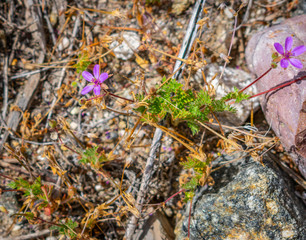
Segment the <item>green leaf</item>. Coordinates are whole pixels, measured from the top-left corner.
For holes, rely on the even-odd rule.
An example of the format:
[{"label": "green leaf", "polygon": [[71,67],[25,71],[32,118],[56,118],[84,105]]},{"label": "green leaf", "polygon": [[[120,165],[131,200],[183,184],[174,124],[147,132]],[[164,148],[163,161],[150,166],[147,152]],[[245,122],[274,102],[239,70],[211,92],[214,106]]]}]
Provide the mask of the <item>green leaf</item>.
[{"label": "green leaf", "polygon": [[76,88],[77,87],[77,83],[78,82],[74,81],[71,83],[72,87]]},{"label": "green leaf", "polygon": [[[173,121],[181,122],[186,121],[193,134],[196,134],[199,130],[199,125],[195,122],[199,121],[203,122],[208,121],[211,112],[218,112],[227,111],[234,112],[237,110],[225,102],[228,98],[237,97],[239,102],[242,99],[247,98],[248,95],[241,93],[236,88],[236,92],[228,94],[227,98],[217,100],[210,96],[207,91],[201,90],[197,93],[194,93],[191,89],[183,90],[184,86],[174,79],[170,79],[167,83],[165,77],[163,77],[162,82],[163,84],[156,92],[145,101],[148,106],[140,107],[134,110],[144,113],[146,109],[145,119],[156,122],[160,121],[168,114],[170,115]],[[144,96],[138,94],[139,101],[143,100]]]},{"label": "green leaf", "polygon": [[234,92],[232,92],[228,93],[225,97],[222,98],[222,101],[225,101],[231,99],[236,99],[236,101],[234,102],[238,103],[244,100],[249,99],[250,95],[246,94],[243,94],[245,93],[239,91],[235,86],[234,88]]},{"label": "green leaf", "polygon": [[98,146],[94,147],[90,147],[85,150],[82,154],[82,159],[81,157],[80,162],[84,164],[88,163],[96,166],[100,163],[107,162],[108,160],[104,152],[98,152]]},{"label": "green leaf", "polygon": [[188,126],[191,130],[193,135],[194,135],[199,132],[200,128],[198,124],[190,121],[188,121],[187,124]]},{"label": "green leaf", "polygon": [[182,185],[182,188],[187,190],[191,190],[194,191],[199,184],[199,181],[198,176],[193,176],[190,181],[185,184]]},{"label": "green leaf", "polygon": [[61,223],[60,226],[58,226],[54,225],[49,228],[52,230],[58,230],[60,234],[65,235],[63,236],[71,237],[69,238],[73,239],[77,237],[77,234],[73,231],[78,227],[78,223],[73,221],[74,220],[69,219],[65,222],[67,223]]},{"label": "green leaf", "polygon": [[[82,53],[84,54],[79,54],[78,58],[79,58],[78,62],[74,65],[72,66],[76,68],[76,72],[79,73],[85,71],[87,68],[91,63],[91,61],[89,61],[89,58],[88,53]],[[82,76],[81,77],[82,79]]]},{"label": "green leaf", "polygon": [[20,178],[14,181],[9,183],[8,186],[14,189],[16,189],[24,191],[24,196],[33,196],[31,195],[37,196],[43,193],[43,192],[41,189],[41,179],[39,176],[32,184],[27,181],[27,180]]}]

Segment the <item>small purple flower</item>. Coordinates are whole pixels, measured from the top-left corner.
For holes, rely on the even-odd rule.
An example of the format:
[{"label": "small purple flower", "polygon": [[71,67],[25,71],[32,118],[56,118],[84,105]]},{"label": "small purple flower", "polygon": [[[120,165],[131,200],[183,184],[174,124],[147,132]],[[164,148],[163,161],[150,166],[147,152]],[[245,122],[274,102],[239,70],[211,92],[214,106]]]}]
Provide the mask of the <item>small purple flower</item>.
[{"label": "small purple flower", "polygon": [[98,64],[94,66],[93,71],[94,76],[90,73],[86,71],[83,71],[82,73],[82,77],[83,75],[84,79],[92,83],[83,88],[83,89],[81,92],[82,95],[84,95],[88,93],[92,90],[93,90],[95,95],[100,95],[101,88],[101,84],[108,78],[108,73],[105,72],[100,74],[100,67]]},{"label": "small purple flower", "polygon": [[280,62],[281,67],[283,68],[287,68],[289,65],[289,63],[295,67],[300,69],[304,67],[303,66],[300,60],[292,58],[293,57],[303,54],[306,50],[306,47],[303,45],[296,47],[292,50],[291,51],[292,47],[293,40],[291,36],[290,36],[286,38],[285,43],[285,52],[283,46],[279,43],[274,43],[274,46],[277,52],[283,56],[283,57]]}]

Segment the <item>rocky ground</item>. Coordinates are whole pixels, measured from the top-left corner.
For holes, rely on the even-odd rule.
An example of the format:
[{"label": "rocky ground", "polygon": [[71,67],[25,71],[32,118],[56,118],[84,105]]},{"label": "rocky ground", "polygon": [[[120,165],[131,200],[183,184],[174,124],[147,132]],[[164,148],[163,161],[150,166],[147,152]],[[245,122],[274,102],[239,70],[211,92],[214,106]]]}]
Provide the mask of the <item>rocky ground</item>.
[{"label": "rocky ground", "polygon": [[[193,45],[188,56],[192,63],[185,66],[178,79],[186,88],[197,91],[208,85],[211,95],[221,98],[235,87],[242,89],[262,73],[250,68],[250,50],[246,51],[249,41],[256,33],[305,13],[306,4],[301,1],[243,1],[147,0],[121,1],[11,0],[0,3],[1,115],[0,208],[0,239],[183,239],[190,235],[190,239],[302,239],[305,234],[305,181],[298,160],[288,154],[290,145],[284,143],[285,135],[279,136],[273,125],[266,120],[257,98],[237,104],[237,113],[211,116],[211,131],[204,127],[194,136],[186,125],[167,118],[158,126],[166,128],[158,141],[155,123],[142,123],[136,114],[130,101],[137,93],[154,94],[154,89],[160,86],[163,76],[167,78],[173,74],[189,23],[197,3],[202,2],[204,6]],[[182,186],[195,173],[194,169],[185,170],[180,163],[186,160],[191,151],[187,146],[203,151],[212,161],[202,186],[197,188],[193,200],[185,202]],[[94,94],[81,95],[86,82],[82,75],[83,70],[92,72],[95,64],[100,64],[100,71],[108,73],[109,77],[105,82],[108,93],[104,98],[92,99]],[[15,191],[9,184],[19,178],[27,182]],[[303,44],[302,30],[290,33],[299,36]],[[248,93],[255,94],[260,91],[253,86]],[[293,107],[298,115],[302,107],[297,104]],[[39,176],[41,181],[37,188],[33,185]],[[228,139],[235,144],[226,145]]]}]

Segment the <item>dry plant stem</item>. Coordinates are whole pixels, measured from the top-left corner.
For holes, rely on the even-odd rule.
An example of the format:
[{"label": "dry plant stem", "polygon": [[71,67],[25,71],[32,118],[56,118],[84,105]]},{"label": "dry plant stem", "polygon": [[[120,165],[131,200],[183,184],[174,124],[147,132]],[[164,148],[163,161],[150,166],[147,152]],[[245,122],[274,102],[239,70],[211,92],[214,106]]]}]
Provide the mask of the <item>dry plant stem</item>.
[{"label": "dry plant stem", "polygon": [[[142,205],[146,195],[149,188],[148,185],[150,181],[152,175],[153,165],[156,155],[156,153],[160,146],[160,142],[162,137],[162,131],[160,128],[156,128],[153,139],[146,165],[144,173],[142,177],[141,185],[137,197],[135,206],[141,214],[142,209]],[[182,59],[187,59],[191,48],[196,37],[198,27],[196,23],[201,19],[202,14],[205,2],[205,0],[198,0],[195,5],[191,19],[188,26],[184,40],[180,51],[178,57]],[[136,229],[138,218],[133,214],[128,224],[125,236],[127,240],[133,240],[133,235]],[[179,79],[182,69],[184,62],[177,60],[174,69],[175,74],[174,75],[174,79]]]},{"label": "dry plant stem", "polygon": [[[252,134],[249,132],[244,131],[237,128],[238,127],[233,127],[225,125],[222,125],[223,128],[231,129],[232,130],[242,133],[246,135],[248,135],[252,137],[256,137],[257,138],[270,140],[272,138],[263,136]],[[207,122],[206,124],[217,126],[220,126],[216,123],[213,123]]]},{"label": "dry plant stem", "polygon": [[4,76],[3,89],[3,101],[2,116],[5,120],[8,104],[8,56],[6,55],[4,59],[3,72]]},{"label": "dry plant stem", "polygon": [[[56,43],[56,37],[52,26],[47,12],[46,9],[46,7],[43,12],[44,18],[47,24],[49,32],[50,32],[51,36],[51,38],[54,46]],[[41,5],[41,0],[40,3]]]},{"label": "dry plant stem", "polygon": [[[66,74],[67,65],[62,69],[61,74],[57,87],[57,89],[60,89],[61,86],[63,81]],[[56,100],[56,95],[53,99],[51,106],[51,110],[48,115],[45,127],[46,128],[48,127],[48,123],[52,115],[52,110],[54,107],[57,101]],[[79,15],[75,23],[73,31],[72,39],[75,39],[77,33],[77,29],[78,29],[80,24]],[[73,47],[73,46],[74,41],[69,47],[69,49],[67,50],[71,51]]]},{"label": "dry plant stem", "polygon": [[9,179],[13,181],[14,181],[16,180],[10,177],[0,173],[0,177],[1,176],[5,178]]},{"label": "dry plant stem", "polygon": [[[234,25],[234,29],[233,31],[230,45],[227,57],[229,57],[231,52],[232,47],[235,35],[237,25],[238,11],[235,15]],[[225,61],[221,74],[219,79],[221,79],[225,70],[226,64],[227,66],[227,61]]]},{"label": "dry plant stem", "polygon": [[[197,26],[197,22],[201,19],[205,2],[205,0],[197,0],[194,7],[193,13],[189,22],[188,28],[187,28],[186,32],[185,37],[182,44],[181,49],[179,53],[178,58],[185,59],[187,59],[188,56],[194,41],[196,38],[197,33],[199,26],[198,24]],[[174,71],[180,68],[184,63],[181,61],[176,61],[174,68]],[[182,67],[174,76],[175,79],[179,79],[184,67]]]},{"label": "dry plant stem", "polygon": [[20,78],[27,77],[31,75],[36,74],[41,72],[46,71],[50,69],[50,67],[45,67],[47,68],[43,68],[38,70],[27,72],[22,73],[18,75],[16,75],[12,77],[10,77],[10,80],[14,80]]},{"label": "dry plant stem", "polygon": [[[236,31],[238,30],[237,26],[238,16],[239,11],[246,5],[242,4],[241,4],[239,8],[235,14],[234,27],[233,31],[230,45],[227,57],[231,57],[230,56],[231,51],[235,36]],[[219,80],[220,79],[221,79],[225,70],[226,64],[227,66],[227,61],[225,61],[222,72],[221,73]],[[246,10],[248,10],[250,6],[252,3],[248,6],[248,9]]]},{"label": "dry plant stem", "polygon": [[125,100],[130,102],[134,102],[134,100],[128,99],[114,94],[109,92],[104,89],[102,90],[105,91],[107,94],[116,98],[121,98],[119,99]]}]

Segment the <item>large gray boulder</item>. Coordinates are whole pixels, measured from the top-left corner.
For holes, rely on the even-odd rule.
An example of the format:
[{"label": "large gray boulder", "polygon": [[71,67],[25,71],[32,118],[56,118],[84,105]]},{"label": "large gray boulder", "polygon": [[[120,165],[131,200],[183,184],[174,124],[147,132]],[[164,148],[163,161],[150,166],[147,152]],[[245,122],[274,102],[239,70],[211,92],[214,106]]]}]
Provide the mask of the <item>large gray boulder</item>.
[{"label": "large gray boulder", "polygon": [[[274,162],[266,157],[262,163],[256,162],[251,158],[244,159],[238,163],[232,164],[217,171],[212,175],[216,182],[214,186],[207,189],[203,188],[196,193],[193,206],[190,228],[190,239],[198,240],[203,239],[207,240],[212,239],[271,239],[275,240],[290,239],[302,240],[306,236],[305,215],[305,207],[301,201],[295,195],[293,191],[294,188],[290,179],[286,177]],[[176,228],[177,240],[182,240],[187,236],[188,222],[188,214],[189,206],[183,218]],[[232,160],[228,156],[225,160]]]}]

